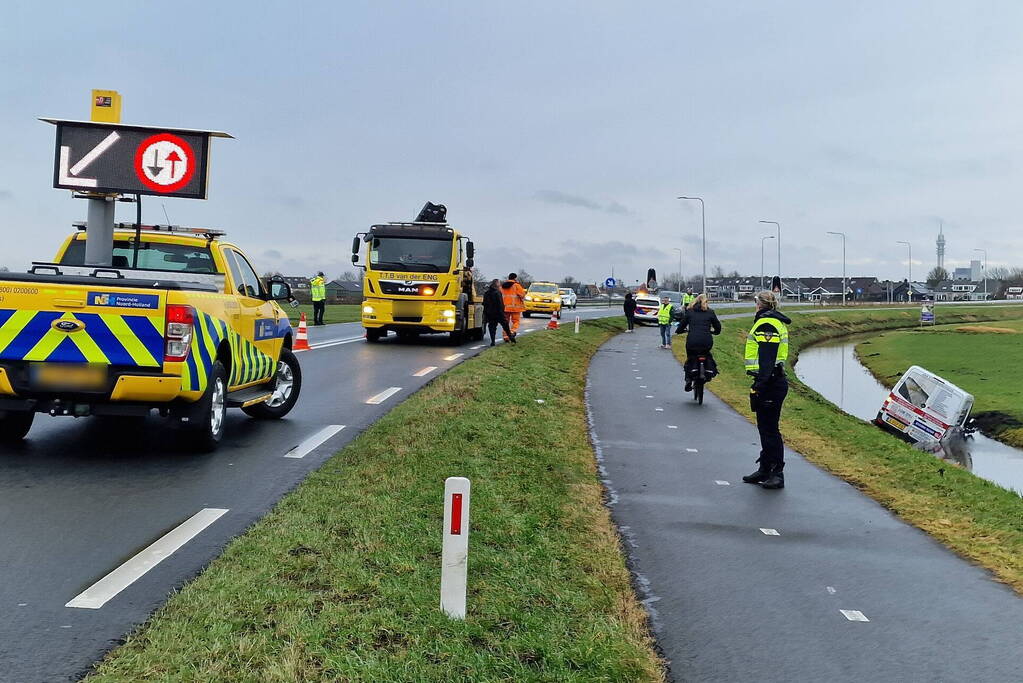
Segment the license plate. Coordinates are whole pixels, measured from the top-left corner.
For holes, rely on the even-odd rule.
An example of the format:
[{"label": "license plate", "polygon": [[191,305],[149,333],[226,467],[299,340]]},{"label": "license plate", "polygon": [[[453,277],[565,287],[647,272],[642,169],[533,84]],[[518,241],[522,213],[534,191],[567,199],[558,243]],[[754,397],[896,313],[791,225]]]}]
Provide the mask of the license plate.
[{"label": "license plate", "polygon": [[901,431],[906,429],[907,425],[896,419],[892,417],[886,417],[885,420],[887,422],[891,425],[897,428]]},{"label": "license plate", "polygon": [[95,390],[105,388],[108,378],[107,367],[102,365],[45,363],[31,365],[31,373],[34,386],[44,389],[77,390]]}]

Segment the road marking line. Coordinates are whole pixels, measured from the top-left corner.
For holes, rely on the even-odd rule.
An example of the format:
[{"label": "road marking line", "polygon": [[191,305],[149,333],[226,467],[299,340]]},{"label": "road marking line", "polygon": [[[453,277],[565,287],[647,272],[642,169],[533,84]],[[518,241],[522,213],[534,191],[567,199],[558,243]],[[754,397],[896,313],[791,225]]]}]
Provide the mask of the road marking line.
[{"label": "road marking line", "polygon": [[657,407],[656,409],[655,407],[655,411],[659,412],[663,412],[665,410],[661,407]]},{"label": "road marking line", "polygon": [[319,344],[311,345],[310,349],[307,349],[295,351],[295,353],[303,352],[309,350],[315,350],[323,348],[327,348],[339,345],[352,343],[365,340],[362,336],[354,338],[328,342],[324,342]]},{"label": "road marking line", "polygon": [[485,345],[481,344],[482,345],[478,345],[470,347],[471,350],[475,350],[479,349],[484,348]]},{"label": "road marking line", "polygon": [[667,425],[667,428],[670,429],[678,429],[677,425]]},{"label": "road marking line", "polygon": [[637,380],[641,380],[644,379],[640,376],[636,376],[635,379]]},{"label": "road marking line", "polygon": [[381,403],[402,390],[402,387],[392,387],[366,400],[366,404],[376,405]]},{"label": "road marking line", "polygon": [[98,609],[196,536],[227,512],[229,509],[204,508],[95,583],[64,605],[69,608]]},{"label": "road marking line", "polygon": [[464,355],[463,353],[456,353],[458,354],[453,354],[446,357],[442,360],[448,361],[452,361],[457,359]]},{"label": "road marking line", "polygon": [[345,425],[329,425],[316,433],[288,451],[284,456],[286,458],[293,458],[297,459],[302,458],[326,441],[345,428]]},{"label": "road marking line", "polygon": [[655,397],[652,395],[645,395],[646,400],[647,399],[651,399]]},{"label": "road marking line", "polygon": [[869,622],[869,620],[861,611],[857,610],[846,610],[838,610],[850,621],[865,622]]},{"label": "road marking line", "polygon": [[428,366],[412,374],[416,377],[421,377],[426,375],[432,372],[438,368],[435,366]]},{"label": "road marking line", "polygon": [[698,452],[698,449],[692,448],[686,448],[686,450],[687,452],[696,453]]},{"label": "road marking line", "polygon": [[837,592],[835,588],[831,586],[827,586],[826,589],[828,593],[833,595]]},{"label": "road marking line", "polygon": [[715,483],[720,486],[728,486],[731,484],[727,481],[723,480],[715,480]]},{"label": "road marking line", "polygon": [[647,385],[639,385],[639,388],[643,388],[644,389],[648,388]]},{"label": "road marking line", "polygon": [[764,535],[773,536],[780,536],[780,533],[776,529],[770,528],[760,528],[760,530]]}]

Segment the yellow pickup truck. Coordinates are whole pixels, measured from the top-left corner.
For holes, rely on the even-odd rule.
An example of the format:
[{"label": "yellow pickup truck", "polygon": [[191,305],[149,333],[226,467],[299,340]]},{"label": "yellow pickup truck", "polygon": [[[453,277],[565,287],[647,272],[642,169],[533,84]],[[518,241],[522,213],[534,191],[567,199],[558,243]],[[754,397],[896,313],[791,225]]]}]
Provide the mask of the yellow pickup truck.
[{"label": "yellow pickup truck", "polygon": [[0,273],[0,442],[21,441],[30,430],[36,413],[78,417],[92,415],[144,416],[154,410],[182,426],[195,450],[212,451],[223,438],[226,407],[238,407],[254,418],[277,419],[286,415],[297,402],[301,386],[301,369],[293,352],[291,323],[277,301],[291,301],[290,287],[283,281],[262,282],[239,248],[224,240],[220,231],[162,226],[116,226],[111,267],[85,265],[85,232],[69,235],[52,263],[35,263],[27,273]]},{"label": "yellow pickup truck", "polygon": [[533,282],[529,287],[524,298],[524,317],[530,317],[532,313],[547,314],[554,314],[560,316],[562,305],[561,295],[557,284],[552,282]]}]

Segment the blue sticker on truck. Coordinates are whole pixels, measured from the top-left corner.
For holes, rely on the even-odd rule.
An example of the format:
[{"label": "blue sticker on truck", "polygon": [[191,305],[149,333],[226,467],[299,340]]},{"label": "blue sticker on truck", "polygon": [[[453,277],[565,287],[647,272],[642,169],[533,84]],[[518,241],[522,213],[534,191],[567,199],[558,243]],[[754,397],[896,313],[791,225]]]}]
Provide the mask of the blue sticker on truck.
[{"label": "blue sticker on truck", "polygon": [[88,305],[93,306],[135,309],[158,309],[160,304],[159,295],[112,292],[89,292],[87,298]]},{"label": "blue sticker on truck", "polygon": [[256,319],[255,326],[254,340],[259,341],[276,338],[278,335],[278,325],[276,320],[272,319]]}]

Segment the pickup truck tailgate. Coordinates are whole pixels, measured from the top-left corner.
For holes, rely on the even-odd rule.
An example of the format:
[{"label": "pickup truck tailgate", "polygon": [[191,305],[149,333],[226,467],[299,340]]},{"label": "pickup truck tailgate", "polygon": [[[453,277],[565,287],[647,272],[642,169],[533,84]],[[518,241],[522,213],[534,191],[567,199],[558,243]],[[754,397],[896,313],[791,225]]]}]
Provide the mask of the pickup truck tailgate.
[{"label": "pickup truck tailgate", "polygon": [[0,280],[0,361],[21,361],[104,364],[113,366],[158,368],[162,366],[164,351],[164,313],[166,292],[158,290],[137,290],[107,286],[84,286],[43,283],[37,284]]}]

